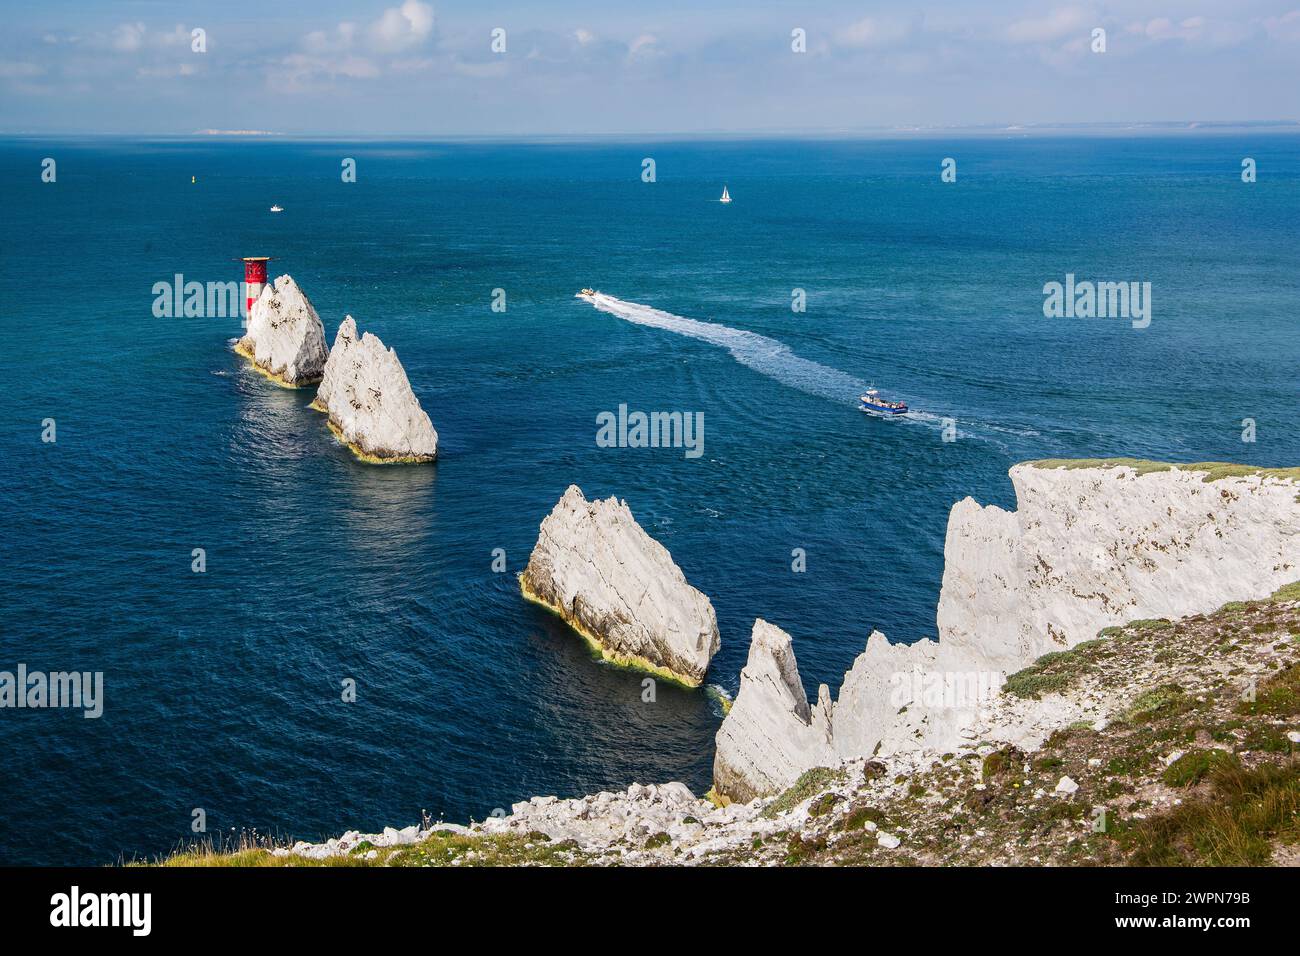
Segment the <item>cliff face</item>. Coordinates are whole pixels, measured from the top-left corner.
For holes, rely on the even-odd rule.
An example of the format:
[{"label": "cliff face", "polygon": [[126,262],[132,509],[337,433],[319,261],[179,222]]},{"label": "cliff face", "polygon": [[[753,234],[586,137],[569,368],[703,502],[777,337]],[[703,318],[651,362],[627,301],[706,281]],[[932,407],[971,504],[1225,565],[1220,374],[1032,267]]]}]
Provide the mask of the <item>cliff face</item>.
[{"label": "cliff face", "polygon": [[937,618],[940,640],[962,645],[992,666],[1019,666],[1047,651],[1059,650],[1095,636],[1099,629],[1134,619],[1205,612],[1231,600],[1264,597],[1291,579],[1300,560],[1300,482],[1264,473],[1216,477],[1211,465],[1152,470],[1152,464],[1080,467],[1078,463],[1025,463],[1010,469],[1018,507],[1013,514],[966,499],[952,508],[945,548],[945,570]]},{"label": "cliff face", "polygon": [[235,351],[247,358],[270,379],[286,387],[304,387],[320,381],[327,357],[324,328],[316,311],[302,291],[290,276],[284,274],[265,286],[250,312],[246,334],[235,344]]},{"label": "cliff face", "polygon": [[[1227,467],[1097,463],[1021,463],[1010,471],[1019,506],[1014,513],[964,500],[952,509],[945,547],[946,564],[938,610],[939,641],[893,646],[877,632],[847,674],[830,717],[829,747],[839,759],[957,745],[986,731],[986,705],[1005,673],[1019,669],[1048,651],[1061,651],[1095,637],[1100,629],[1132,620],[1206,613],[1233,599],[1261,599],[1295,578],[1300,564],[1300,484],[1292,474]],[[777,665],[770,649],[755,642],[733,709],[718,734],[714,779],[720,793],[743,799],[788,787],[801,772],[825,762],[821,741],[813,740],[802,752],[769,747],[763,739],[803,740],[810,722],[797,703],[778,699],[759,675]],[[755,654],[773,659],[755,668]]]},{"label": "cliff face", "polygon": [[381,340],[369,332],[359,336],[355,320],[349,314],[341,325],[324,367],[322,380],[313,407],[326,413],[332,430],[358,457],[370,462],[429,461],[436,457],[438,436],[428,416],[422,409],[412,390],[403,367],[392,349],[386,349]]},{"label": "cliff face", "polygon": [[553,610],[597,647],[607,659],[657,672],[691,686],[699,686],[720,643],[715,613],[708,598],[689,584],[667,550],[637,524],[626,503],[612,497],[603,501],[587,501],[578,487],[571,485],[540,527],[539,538],[520,580],[525,596]]}]

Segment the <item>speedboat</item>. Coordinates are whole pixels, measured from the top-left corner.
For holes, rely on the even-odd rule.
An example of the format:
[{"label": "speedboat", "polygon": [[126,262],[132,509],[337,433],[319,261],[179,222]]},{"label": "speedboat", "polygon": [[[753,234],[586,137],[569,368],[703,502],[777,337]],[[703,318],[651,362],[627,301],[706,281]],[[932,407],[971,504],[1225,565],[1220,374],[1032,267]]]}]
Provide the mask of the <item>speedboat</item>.
[{"label": "speedboat", "polygon": [[899,401],[888,401],[880,397],[878,390],[871,386],[860,398],[862,404],[860,410],[889,415],[896,415],[908,413],[908,407],[906,403]]},{"label": "speedboat", "polygon": [[274,213],[278,213],[283,211],[283,207],[282,207],[277,204],[270,207],[270,212]]},{"label": "speedboat", "polygon": [[596,294],[596,290],[589,288],[583,288],[579,294],[584,297],[593,298]]}]

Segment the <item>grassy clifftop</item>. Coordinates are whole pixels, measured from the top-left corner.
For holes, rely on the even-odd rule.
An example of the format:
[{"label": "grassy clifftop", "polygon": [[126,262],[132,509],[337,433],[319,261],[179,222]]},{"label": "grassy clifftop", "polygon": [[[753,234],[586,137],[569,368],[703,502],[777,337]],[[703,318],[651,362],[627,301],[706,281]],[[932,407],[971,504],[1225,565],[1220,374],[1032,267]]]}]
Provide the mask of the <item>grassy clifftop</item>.
[{"label": "grassy clifftop", "polygon": [[1046,459],[1027,462],[1034,467],[1044,469],[1065,469],[1069,470],[1095,468],[1102,469],[1121,467],[1130,467],[1139,475],[1173,470],[1204,472],[1203,480],[1209,482],[1224,478],[1258,476],[1294,481],[1300,481],[1300,467],[1282,468],[1264,468],[1224,462],[1173,463],[1131,458],[1117,457],[1112,458],[1064,459]]},{"label": "grassy clifftop", "polygon": [[364,842],[349,852],[320,859],[299,855],[278,856],[265,846],[249,846],[229,852],[217,852],[205,847],[191,848],[161,861],[159,865],[171,867],[374,867],[489,866],[572,866],[587,863],[588,859],[573,842],[554,842],[543,834],[514,835],[510,834],[469,836],[445,830],[434,830],[426,839],[414,845],[383,847],[372,847]]}]

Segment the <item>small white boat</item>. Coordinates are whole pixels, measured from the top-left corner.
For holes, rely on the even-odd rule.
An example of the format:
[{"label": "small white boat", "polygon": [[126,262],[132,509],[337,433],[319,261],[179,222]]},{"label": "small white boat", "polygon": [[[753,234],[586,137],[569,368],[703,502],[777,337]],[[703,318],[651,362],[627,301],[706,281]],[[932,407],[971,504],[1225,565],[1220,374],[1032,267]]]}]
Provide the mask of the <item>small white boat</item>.
[{"label": "small white boat", "polygon": [[724,188],[719,202],[724,203],[729,203],[732,201],[727,188],[724,184]]},{"label": "small white boat", "polygon": [[270,207],[270,212],[274,213],[278,213],[283,211],[283,207],[282,207],[277,204]]},{"label": "small white boat", "polygon": [[589,288],[583,288],[579,294],[584,297],[593,298],[596,294],[596,290]]}]

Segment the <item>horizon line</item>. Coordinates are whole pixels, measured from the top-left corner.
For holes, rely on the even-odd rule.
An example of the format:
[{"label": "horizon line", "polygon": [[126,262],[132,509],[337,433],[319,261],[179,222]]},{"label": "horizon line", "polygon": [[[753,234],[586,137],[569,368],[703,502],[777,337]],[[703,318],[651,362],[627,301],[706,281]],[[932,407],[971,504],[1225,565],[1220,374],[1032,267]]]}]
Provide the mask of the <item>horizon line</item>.
[{"label": "horizon line", "polygon": [[506,132],[386,132],[356,133],[205,128],[185,132],[62,130],[0,130],[0,138],[112,138],[152,140],[294,141],[466,141],[521,142],[538,141],[634,141],[650,139],[755,139],[766,138],[817,139],[898,138],[938,135],[974,135],[997,136],[1103,133],[1162,134],[1228,132],[1246,130],[1257,132],[1300,132],[1300,119],[1273,119],[1269,120],[1174,120],[1079,122],[999,123],[951,125],[898,125],[890,126],[675,130],[651,131],[621,130],[614,131]]}]

